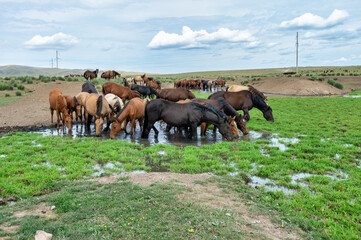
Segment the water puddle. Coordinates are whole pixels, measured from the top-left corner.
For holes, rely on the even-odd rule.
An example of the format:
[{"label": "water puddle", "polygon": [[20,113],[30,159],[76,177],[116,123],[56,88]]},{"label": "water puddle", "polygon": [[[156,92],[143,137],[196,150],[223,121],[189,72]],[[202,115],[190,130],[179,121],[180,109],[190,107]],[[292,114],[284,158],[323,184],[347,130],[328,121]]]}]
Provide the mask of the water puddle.
[{"label": "water puddle", "polygon": [[361,96],[361,95],[343,95],[343,97],[347,97],[356,98],[360,98]]},{"label": "water puddle", "polygon": [[251,176],[251,182],[247,184],[254,188],[264,187],[265,190],[270,191],[276,192],[277,191],[282,191],[285,195],[289,195],[294,193],[297,191],[289,188],[277,185],[271,179],[267,178],[263,178],[256,176]]},{"label": "water puddle", "polygon": [[0,155],[0,158],[5,158],[6,156],[7,155],[2,155],[4,154]]}]

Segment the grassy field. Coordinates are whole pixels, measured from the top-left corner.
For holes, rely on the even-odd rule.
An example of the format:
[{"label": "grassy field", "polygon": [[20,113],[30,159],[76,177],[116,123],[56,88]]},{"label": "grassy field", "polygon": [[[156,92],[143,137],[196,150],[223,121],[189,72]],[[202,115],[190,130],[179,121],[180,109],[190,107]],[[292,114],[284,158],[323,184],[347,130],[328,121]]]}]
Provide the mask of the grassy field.
[{"label": "grassy field", "polygon": [[[163,238],[173,238],[178,235],[187,238],[207,238],[213,236],[205,228],[194,235],[188,235],[192,224],[188,225],[179,219],[189,218],[191,223],[201,216],[210,221],[214,221],[214,217],[226,221],[213,211],[191,207],[188,213],[181,212],[186,204],[174,199],[172,191],[186,191],[182,189],[171,189],[166,185],[159,185],[148,188],[142,188],[123,183],[102,187],[90,182],[71,182],[73,180],[137,170],[150,171],[155,168],[167,169],[172,172],[189,173],[211,172],[223,177],[217,181],[228,181],[231,191],[255,195],[254,202],[278,211],[285,223],[298,226],[312,238],[319,239],[355,239],[360,237],[361,231],[361,167],[361,144],[360,140],[361,98],[317,98],[269,98],[269,104],[273,109],[275,123],[267,122],[257,109],[251,110],[251,120],[247,125],[249,129],[266,136],[255,141],[226,142],[210,145],[181,147],[162,145],[146,147],[142,145],[121,141],[103,140],[96,138],[81,138],[71,139],[55,136],[44,137],[38,134],[22,133],[9,133],[0,139],[0,196],[5,198],[12,197],[30,202],[34,205],[41,200],[35,200],[30,196],[52,193],[42,198],[49,203],[64,207],[57,208],[62,217],[54,221],[31,217],[19,220],[11,220],[12,207],[0,207],[0,224],[9,221],[19,225],[25,240],[38,225],[57,233],[58,238],[69,236],[82,239],[123,237],[144,238],[146,233]],[[234,225],[226,223],[227,227],[214,230],[220,236],[239,239],[242,233],[234,234]],[[85,216],[85,212],[92,212],[90,219],[98,219],[96,224],[111,225],[111,230],[100,228],[89,230]],[[249,188],[246,184],[255,179],[260,179],[269,183],[256,189]],[[146,197],[154,200],[154,208],[148,209],[136,201]],[[116,204],[119,199],[123,203],[128,202],[133,204],[134,209],[129,211],[120,204]],[[170,218],[166,220],[156,217],[157,213],[167,211]],[[126,228],[131,216],[135,216],[134,229]],[[285,145],[284,150],[271,143],[276,140]],[[122,222],[117,224],[115,212],[121,215]],[[142,216],[148,217],[148,225],[141,221]],[[175,222],[181,222],[178,227],[168,228]],[[114,189],[122,195],[111,196]],[[14,207],[21,208],[21,202]],[[129,196],[123,192],[132,192]]]}]

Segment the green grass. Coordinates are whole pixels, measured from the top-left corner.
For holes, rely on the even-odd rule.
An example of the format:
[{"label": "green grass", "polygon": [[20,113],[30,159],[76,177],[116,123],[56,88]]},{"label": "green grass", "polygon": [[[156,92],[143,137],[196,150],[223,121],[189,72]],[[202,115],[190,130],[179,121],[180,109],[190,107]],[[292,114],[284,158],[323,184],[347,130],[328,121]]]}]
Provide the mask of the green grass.
[{"label": "green grass", "polygon": [[361,95],[361,90],[358,90],[348,93],[348,95]]},{"label": "green grass", "polygon": [[329,84],[336,87],[336,88],[343,89],[343,85],[341,83],[337,82],[330,78],[329,77],[328,82]]},{"label": "green grass", "polygon": [[11,103],[12,102],[17,100],[22,97],[28,95],[26,94],[30,94],[31,93],[26,93],[22,94],[19,96],[18,97],[15,93],[14,95],[12,94],[6,93],[4,94],[0,94],[0,106],[5,106]]},{"label": "green grass", "polygon": [[[296,192],[291,195],[285,195],[282,191],[272,192],[263,187],[259,189],[250,189],[257,197],[257,202],[276,210],[291,223],[295,224],[316,239],[357,239],[361,231],[360,219],[361,205],[361,144],[360,140],[361,98],[311,98],[269,98],[269,104],[273,110],[275,123],[267,122],[257,108],[250,111],[251,119],[247,125],[250,130],[257,131],[267,136],[273,133],[278,133],[278,138],[289,148],[283,152],[269,144],[268,138],[252,141],[225,142],[211,145],[181,147],[162,145],[148,147],[123,141],[103,140],[96,138],[81,138],[71,139],[55,136],[44,137],[38,134],[20,133],[9,133],[0,139],[0,182],[1,196],[6,198],[12,196],[26,199],[33,195],[38,195],[59,190],[59,182],[91,177],[100,170],[96,166],[103,166],[105,171],[102,175],[117,174],[125,171],[142,170],[150,171],[153,166],[162,166],[172,172],[189,173],[212,172],[221,176],[237,171],[244,180],[254,175],[272,180],[278,186],[288,187]],[[291,180],[292,174],[307,173],[312,175],[294,184]],[[80,190],[76,199],[66,194],[59,201],[72,202],[83,198]],[[83,210],[75,205],[75,209],[65,209],[65,213],[72,212],[73,216],[81,215]],[[81,226],[85,222],[79,221],[73,229],[89,229]],[[289,143],[286,138],[298,138],[300,142],[293,144]],[[237,191],[243,191],[247,186],[240,185]],[[141,238],[142,234],[137,232],[133,238]],[[114,168],[108,167],[107,163],[114,163]],[[98,194],[110,195],[111,191]],[[160,156],[159,152],[164,150],[165,154]],[[108,235],[111,236],[124,237],[124,235]],[[90,198],[98,198],[96,194]],[[337,177],[334,181],[330,176]],[[306,183],[307,187],[299,183]],[[45,220],[38,219],[41,223]],[[83,202],[79,200],[81,207]]]}]

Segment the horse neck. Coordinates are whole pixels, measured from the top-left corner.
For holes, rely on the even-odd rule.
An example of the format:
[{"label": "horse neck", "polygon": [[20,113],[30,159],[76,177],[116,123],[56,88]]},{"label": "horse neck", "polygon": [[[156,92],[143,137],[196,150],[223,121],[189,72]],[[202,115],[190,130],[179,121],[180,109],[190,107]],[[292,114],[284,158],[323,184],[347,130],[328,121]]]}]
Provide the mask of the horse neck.
[{"label": "horse neck", "polygon": [[116,117],[117,119],[120,123],[124,121],[129,115],[130,111],[130,107],[128,105],[127,107],[123,109],[117,117]]},{"label": "horse neck", "polygon": [[205,109],[200,111],[202,111],[201,121],[203,122],[207,122],[212,124],[216,126],[217,126],[221,123],[219,122],[221,118],[220,117],[216,115],[217,114],[211,111],[212,110]]},{"label": "horse neck", "polygon": [[262,98],[258,96],[251,93],[251,97],[254,107],[255,107],[261,111],[264,112],[267,110],[269,106],[261,99]]}]

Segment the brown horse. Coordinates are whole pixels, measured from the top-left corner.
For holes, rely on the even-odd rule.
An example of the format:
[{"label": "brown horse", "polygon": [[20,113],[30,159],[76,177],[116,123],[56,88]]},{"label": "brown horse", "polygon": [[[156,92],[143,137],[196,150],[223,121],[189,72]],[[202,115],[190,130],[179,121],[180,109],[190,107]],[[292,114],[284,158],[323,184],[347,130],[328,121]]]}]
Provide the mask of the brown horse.
[{"label": "brown horse", "polygon": [[243,110],[245,119],[248,122],[250,118],[249,111],[250,110],[254,107],[258,108],[263,114],[264,118],[268,121],[274,122],[273,114],[272,113],[272,109],[264,102],[262,98],[248,91],[232,92],[228,92],[221,91],[214,93],[207,98],[210,99],[217,99],[220,97],[224,98],[235,110]]},{"label": "brown horse", "polygon": [[190,99],[194,99],[195,97],[193,93],[187,89],[179,88],[175,89],[173,88],[169,88],[167,89],[163,89],[158,91],[158,94],[157,98],[160,98],[165,99],[169,101],[176,102],[180,100]]},{"label": "brown horse", "polygon": [[76,118],[74,118],[78,121],[82,121],[82,107],[77,100],[77,99],[74,95],[73,97],[69,95],[64,95],[65,98],[67,103],[68,113],[72,116],[73,116],[73,112],[75,112]]},{"label": "brown horse", "polygon": [[217,89],[219,86],[221,89],[221,91],[224,86],[225,88],[225,81],[220,79],[216,79],[218,80],[214,81],[214,87]]},{"label": "brown horse", "polygon": [[62,128],[64,132],[64,125],[66,125],[70,133],[72,130],[72,119],[71,115],[68,114],[67,103],[65,97],[63,96],[61,91],[57,89],[53,89],[49,94],[50,111],[51,115],[51,123],[53,123],[53,114],[54,110],[56,111],[57,115],[57,128],[59,131],[60,120],[62,120]]},{"label": "brown horse", "polygon": [[86,80],[89,80],[87,79],[91,80],[98,77],[97,76],[97,75],[99,71],[97,68],[95,71],[91,71],[89,70],[85,71],[83,75]]},{"label": "brown horse", "polygon": [[267,97],[260,91],[253,87],[254,86],[249,85],[245,86],[241,85],[232,85],[226,90],[229,92],[237,92],[242,91],[244,90],[249,91],[253,94],[257,95],[262,98],[264,102],[268,105]]},{"label": "brown horse", "polygon": [[107,82],[102,85],[102,89],[103,95],[105,95],[109,93],[112,93],[116,95],[121,98],[124,103],[126,102],[124,101],[134,98],[134,94],[128,87],[124,87],[115,83],[109,82]]},{"label": "brown horse", "polygon": [[[135,119],[136,120],[138,120],[140,128],[141,130],[142,128],[143,120],[145,105],[148,100],[145,99],[143,100],[139,98],[133,98],[126,104],[123,110],[119,113],[118,114],[112,124],[110,134],[110,138],[114,139],[119,132],[123,128],[125,131],[127,125],[130,120],[131,124],[131,129],[129,134],[132,136],[133,135],[133,131],[135,131],[136,125]],[[122,121],[125,121],[125,124],[122,126]]]},{"label": "brown horse", "polygon": [[117,77],[117,76],[121,77],[121,74],[113,70],[108,70],[110,71],[107,71],[101,74],[101,78],[107,79],[109,80]]},{"label": "brown horse", "polygon": [[144,80],[143,80],[142,76],[135,76],[133,79],[134,84],[143,85],[144,84]]}]

